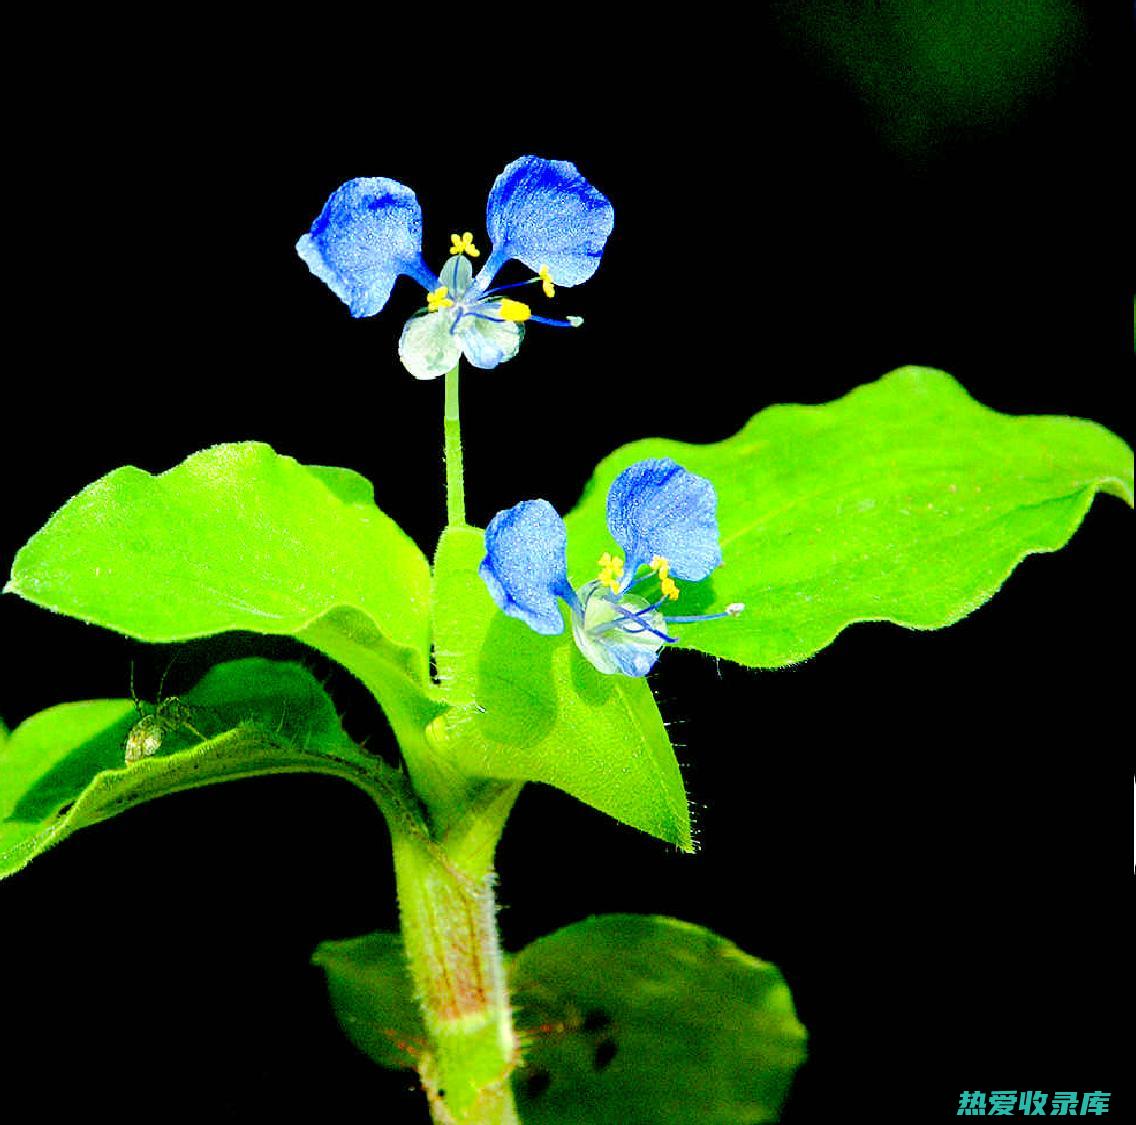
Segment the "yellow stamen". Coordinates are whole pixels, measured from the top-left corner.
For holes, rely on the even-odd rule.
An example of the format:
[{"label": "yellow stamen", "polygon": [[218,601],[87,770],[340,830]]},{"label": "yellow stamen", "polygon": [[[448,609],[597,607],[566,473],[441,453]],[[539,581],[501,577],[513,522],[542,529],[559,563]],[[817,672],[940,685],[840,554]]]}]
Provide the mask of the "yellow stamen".
[{"label": "yellow stamen", "polygon": [[448,290],[448,286],[442,286],[437,289],[427,293],[427,301],[428,311],[432,313],[453,306],[454,302],[447,297]]},{"label": "yellow stamen", "polygon": [[542,265],[539,270],[538,277],[541,282],[543,291],[546,297],[551,298],[555,296],[555,285],[547,265]]},{"label": "yellow stamen", "polygon": [[507,298],[501,298],[497,311],[501,318],[508,321],[520,322],[528,319],[531,315],[531,309],[524,303]]},{"label": "yellow stamen", "polygon": [[680,591],[676,583],[669,575],[669,561],[664,557],[656,555],[651,560],[649,564],[651,570],[657,572],[660,582],[661,595],[673,601],[678,599]]},{"label": "yellow stamen", "polygon": [[451,244],[450,255],[466,254],[471,257],[475,258],[480,256],[480,252],[474,244],[472,232],[467,231],[460,235],[455,233],[451,234]]},{"label": "yellow stamen", "polygon": [[604,551],[597,563],[601,569],[598,579],[600,584],[605,586],[614,592],[618,592],[620,581],[624,568],[624,560],[617,556],[612,556],[608,551]]}]

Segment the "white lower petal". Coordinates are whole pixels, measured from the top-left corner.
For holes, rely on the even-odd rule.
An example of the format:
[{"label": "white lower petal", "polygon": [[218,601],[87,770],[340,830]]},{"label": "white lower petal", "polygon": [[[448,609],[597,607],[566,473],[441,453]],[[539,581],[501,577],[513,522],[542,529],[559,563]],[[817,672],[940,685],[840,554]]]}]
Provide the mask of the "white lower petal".
[{"label": "white lower petal", "polygon": [[451,370],[458,362],[462,349],[455,334],[451,332],[456,314],[450,309],[411,318],[406,322],[399,343],[399,357],[406,369],[416,378],[425,380],[439,377]]}]

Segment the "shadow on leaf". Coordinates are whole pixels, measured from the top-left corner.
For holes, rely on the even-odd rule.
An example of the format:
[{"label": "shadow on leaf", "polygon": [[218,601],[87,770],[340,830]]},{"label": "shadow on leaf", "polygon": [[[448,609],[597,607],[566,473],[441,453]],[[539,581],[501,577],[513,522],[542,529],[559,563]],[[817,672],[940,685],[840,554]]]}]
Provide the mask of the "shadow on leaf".
[{"label": "shadow on leaf", "polygon": [[520,621],[499,613],[492,620],[479,656],[477,701],[485,709],[479,728],[490,740],[520,747],[533,746],[546,737],[555,725],[557,717],[557,701],[552,672],[553,654],[564,645],[573,643],[567,635],[553,637],[536,634]]}]

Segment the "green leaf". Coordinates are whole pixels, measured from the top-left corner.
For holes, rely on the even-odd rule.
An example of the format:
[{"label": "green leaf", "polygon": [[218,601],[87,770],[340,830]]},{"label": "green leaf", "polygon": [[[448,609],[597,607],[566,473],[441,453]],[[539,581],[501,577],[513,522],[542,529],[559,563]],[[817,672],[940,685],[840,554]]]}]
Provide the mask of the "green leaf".
[{"label": "green leaf", "polygon": [[618,473],[637,460],[666,456],[714,482],[724,564],[707,582],[684,586],[675,614],[713,612],[734,601],[746,603],[739,618],[676,627],[682,645],[753,666],[771,667],[803,660],[829,644],[844,628],[856,622],[884,620],[920,630],[950,625],[988,600],[1027,554],[1057,550],[1069,540],[1099,490],[1133,503],[1133,453],[1119,438],[1092,422],[1057,416],[1006,417],[974,402],[957,382],[942,372],[909,366],[823,406],[780,405],[757,414],[735,437],[704,446],[651,438],[621,448],[603,461],[568,520],[569,572],[577,585],[592,576],[601,551],[614,548],[604,520],[607,490]]},{"label": "green leaf", "polygon": [[325,972],[332,1004],[340,1023],[350,1040],[358,1049],[383,1066],[392,1069],[415,1069],[418,1058],[428,1041],[414,992],[401,938],[397,934],[380,932],[352,939],[322,942],[313,955],[312,962]]},{"label": "green leaf", "polygon": [[472,528],[449,528],[442,537],[435,562],[435,656],[442,695],[451,708],[430,730],[436,748],[467,775],[503,780],[538,781],[553,785],[615,818],[687,850],[692,850],[689,813],[679,766],[650,690],[644,680],[599,673],[580,655],[568,632],[556,637],[541,636],[497,609],[477,571],[484,554],[484,533]]},{"label": "green leaf", "polygon": [[[514,1077],[518,1108],[525,1125],[690,1125],[739,1125],[776,1120],[793,1075],[805,1056],[805,1031],[796,1018],[790,994],[778,970],[704,928],[662,917],[620,914],[595,917],[540,939],[509,960],[511,991],[525,1061]],[[376,1062],[391,1068],[413,1068],[425,1039],[399,937],[375,933],[358,939],[322,943],[312,960],[325,971],[336,1015],[352,1042]]]},{"label": "green leaf", "polygon": [[667,918],[624,914],[595,917],[538,940],[515,957],[510,971],[519,1026],[534,1029],[526,1038],[524,1066],[513,1076],[519,1111],[525,1125],[689,1125],[732,1125],[776,1121],[794,1072],[805,1057],[805,1032],[795,1015],[790,993],[778,970],[704,928]]},{"label": "green leaf", "polygon": [[302,665],[253,658],[218,665],[180,699],[185,711],[163,729],[157,754],[127,766],[123,748],[130,731],[141,721],[131,700],[100,700],[62,704],[32,716],[0,743],[0,876],[11,874],[72,833],[158,796],[239,777],[290,772],[321,772],[350,780],[367,791],[387,814],[406,819],[410,804],[394,771],[358,749],[344,733],[330,698]]},{"label": "green leaf", "polygon": [[304,466],[261,443],[212,446],[158,477],[130,466],[115,470],[74,497],[18,553],[7,589],[40,606],[150,642],[178,641],[234,630],[297,636],[341,661],[364,680],[396,720],[427,721],[439,710],[428,698],[429,568],[423,555],[397,524],[375,506],[370,482],[346,469]]}]

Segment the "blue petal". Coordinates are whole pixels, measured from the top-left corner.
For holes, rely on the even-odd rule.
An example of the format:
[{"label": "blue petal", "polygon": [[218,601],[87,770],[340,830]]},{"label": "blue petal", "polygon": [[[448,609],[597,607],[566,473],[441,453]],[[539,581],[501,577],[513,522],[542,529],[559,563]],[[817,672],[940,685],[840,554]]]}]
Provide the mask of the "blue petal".
[{"label": "blue petal", "polygon": [[607,517],[609,530],[626,554],[625,580],[630,581],[636,569],[658,555],[668,559],[672,577],[698,582],[709,575],[721,562],[716,515],[716,495],[709,481],[686,470],[668,457],[639,462],[627,468],[614,481],[608,494]]},{"label": "blue petal", "polygon": [[637,643],[624,635],[608,642],[607,651],[618,672],[631,677],[643,677],[647,675],[658,660],[661,642],[657,647],[653,644],[647,645]]},{"label": "blue petal", "polygon": [[438,282],[421,258],[422,213],[412,190],[392,180],[384,178],[358,178],[348,181],[332,194],[310,229],[296,244],[296,250],[312,272],[349,305],[352,317],[372,316],[384,308],[398,274],[407,274],[428,289],[436,287]]},{"label": "blue petal", "polygon": [[508,510],[500,512],[491,520],[485,533],[486,555],[478,570],[498,607],[509,615],[520,619],[536,632],[543,634],[559,634],[564,626],[556,597],[566,597],[570,602],[575,599],[566,574],[566,532],[564,523],[550,503],[540,499],[521,502]]},{"label": "blue petal", "polygon": [[462,351],[472,366],[481,369],[491,369],[512,358],[517,354],[524,335],[524,327],[521,323],[488,318],[494,311],[492,305],[484,305],[486,316],[480,316],[475,313],[466,314],[458,322],[456,333]]},{"label": "blue petal", "polygon": [[604,246],[614,226],[614,211],[609,201],[583,177],[572,163],[525,156],[509,164],[495,181],[487,206],[487,230],[494,248],[477,282],[483,290],[504,260],[516,258],[535,271],[546,265],[556,285],[573,286],[589,279],[599,266]]}]

